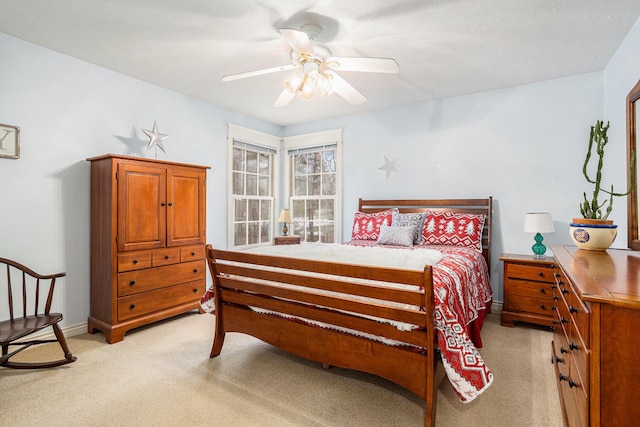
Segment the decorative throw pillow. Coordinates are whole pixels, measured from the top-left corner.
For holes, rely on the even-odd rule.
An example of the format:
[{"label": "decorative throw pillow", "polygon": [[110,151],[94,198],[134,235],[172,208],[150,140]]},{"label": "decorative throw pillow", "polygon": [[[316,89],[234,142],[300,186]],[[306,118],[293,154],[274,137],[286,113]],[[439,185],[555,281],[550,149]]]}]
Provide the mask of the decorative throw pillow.
[{"label": "decorative throw pillow", "polygon": [[413,243],[418,245],[421,244],[423,239],[422,232],[425,220],[427,214],[427,210],[423,212],[411,213],[405,213],[395,212],[392,216],[392,226],[413,226],[415,231]]},{"label": "decorative throw pillow", "polygon": [[475,249],[482,252],[482,235],[485,218],[484,214],[466,214],[450,212],[437,212],[429,211],[426,218],[423,231],[424,244],[431,245],[444,245],[461,246]]},{"label": "decorative throw pillow", "polygon": [[382,224],[391,225],[392,221],[392,213],[397,212],[397,208],[387,210],[373,213],[355,212],[352,230],[352,240],[377,240],[380,232],[380,227]]},{"label": "decorative throw pillow", "polygon": [[408,226],[390,226],[383,224],[380,228],[380,234],[376,244],[383,245],[406,246],[412,246],[413,244],[415,232],[415,226],[412,225]]}]

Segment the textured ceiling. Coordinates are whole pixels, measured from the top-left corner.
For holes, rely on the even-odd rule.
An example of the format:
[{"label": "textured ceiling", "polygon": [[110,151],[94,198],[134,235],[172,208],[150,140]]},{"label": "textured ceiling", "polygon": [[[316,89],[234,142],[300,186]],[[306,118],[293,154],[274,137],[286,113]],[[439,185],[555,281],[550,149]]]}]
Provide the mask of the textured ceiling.
[{"label": "textured ceiling", "polygon": [[[93,64],[283,126],[324,118],[455,96],[602,70],[640,15],[640,1],[636,0],[327,0],[109,0],[0,0],[0,31]],[[276,108],[271,106],[282,90],[282,82],[291,72],[286,71],[225,83],[220,80],[223,75],[288,64],[290,49],[277,28],[299,29],[306,22],[324,27],[318,40],[329,46],[335,56],[394,57],[400,66],[399,74],[381,74],[345,72],[339,74],[369,99],[364,104],[354,107],[336,95],[313,101],[294,99],[288,107]]]}]

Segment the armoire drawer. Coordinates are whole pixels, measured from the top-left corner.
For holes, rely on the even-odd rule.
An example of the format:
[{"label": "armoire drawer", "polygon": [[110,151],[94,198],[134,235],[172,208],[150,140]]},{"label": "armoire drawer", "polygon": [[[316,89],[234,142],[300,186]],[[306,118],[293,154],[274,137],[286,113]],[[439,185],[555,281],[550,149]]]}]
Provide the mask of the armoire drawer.
[{"label": "armoire drawer", "polygon": [[152,255],[151,251],[138,251],[136,252],[132,252],[120,254],[117,256],[118,268],[118,272],[122,272],[145,269],[152,267]]},{"label": "armoire drawer", "polygon": [[205,245],[194,245],[180,248],[180,262],[186,262],[196,260],[200,260],[205,259]]},{"label": "armoire drawer", "polygon": [[152,250],[152,266],[157,267],[167,265],[176,264],[180,262],[180,248],[163,248],[163,249]]},{"label": "armoire drawer", "polygon": [[118,297],[120,297],[148,291],[195,280],[204,280],[206,276],[205,265],[205,260],[184,263],[122,273],[118,273]]},{"label": "armoire drawer", "polygon": [[202,280],[197,280],[190,282],[184,283],[159,289],[118,298],[118,321],[123,321],[193,301],[197,301],[205,291]]}]

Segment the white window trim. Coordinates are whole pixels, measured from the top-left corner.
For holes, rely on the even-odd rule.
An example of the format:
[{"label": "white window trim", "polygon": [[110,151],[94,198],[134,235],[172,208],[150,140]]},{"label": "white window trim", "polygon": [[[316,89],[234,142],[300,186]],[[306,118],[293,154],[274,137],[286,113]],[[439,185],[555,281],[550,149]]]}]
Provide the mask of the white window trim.
[{"label": "white window trim", "polygon": [[311,147],[316,147],[324,145],[336,144],[336,199],[334,209],[334,241],[338,243],[342,241],[342,222],[343,224],[342,206],[342,128],[332,130],[283,138],[284,145],[282,158],[283,156],[284,169],[283,176],[288,185],[284,185],[282,201],[285,203],[284,207],[290,207],[291,185],[290,179],[291,165],[287,154],[289,150]]},{"label": "white window trim", "polygon": [[[237,248],[234,244],[234,226],[233,215],[234,201],[232,192],[233,178],[233,171],[231,166],[233,163],[233,140],[240,140],[255,145],[268,147],[276,150],[273,167],[273,199],[271,216],[273,219],[272,230],[272,234],[275,235],[276,218],[276,209],[278,209],[280,202],[280,178],[281,146],[281,137],[275,136],[229,123],[228,126],[228,151],[227,165],[228,172],[227,185],[227,247],[231,249]],[[259,246],[266,246],[267,242],[257,245],[242,245],[241,248],[247,248]]]}]

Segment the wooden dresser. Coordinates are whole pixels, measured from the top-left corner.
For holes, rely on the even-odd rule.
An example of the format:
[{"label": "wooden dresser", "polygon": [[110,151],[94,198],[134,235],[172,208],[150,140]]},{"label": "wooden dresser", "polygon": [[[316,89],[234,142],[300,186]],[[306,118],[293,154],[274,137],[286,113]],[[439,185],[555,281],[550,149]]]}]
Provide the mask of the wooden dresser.
[{"label": "wooden dresser", "polygon": [[531,323],[552,327],[553,317],[553,289],[556,285],[555,278],[556,266],[553,258],[538,259],[531,255],[525,255],[503,254],[500,259],[504,266],[503,282],[504,298],[504,304],[501,314],[501,326],[513,327],[516,321]]},{"label": "wooden dresser", "polygon": [[206,240],[206,167],[117,155],[106,155],[87,159],[91,164],[91,271],[90,316],[88,320],[88,332],[103,331],[109,344],[121,341],[128,330],[198,308],[200,297],[204,294],[206,286],[205,246]]},{"label": "wooden dresser", "polygon": [[559,392],[566,426],[626,426],[637,425],[640,419],[639,385],[640,381],[640,290],[640,252],[612,249],[602,252],[580,250],[572,246],[552,246],[560,270],[557,275],[555,332],[552,344],[552,360],[555,366]]}]

